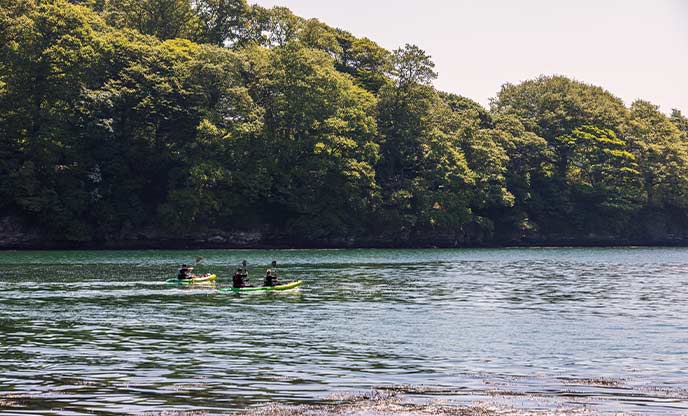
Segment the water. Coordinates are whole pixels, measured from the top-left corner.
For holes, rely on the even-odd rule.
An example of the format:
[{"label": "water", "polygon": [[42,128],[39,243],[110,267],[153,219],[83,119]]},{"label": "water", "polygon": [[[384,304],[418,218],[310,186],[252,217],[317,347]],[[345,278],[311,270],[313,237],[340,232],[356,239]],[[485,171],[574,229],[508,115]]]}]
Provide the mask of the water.
[{"label": "water", "polygon": [[[261,408],[268,402],[287,406],[304,405],[334,413],[358,392],[399,392],[402,404],[438,403],[459,408],[481,402],[518,412],[589,411],[595,413],[688,414],[688,248],[627,248],[615,249],[386,250],[202,251],[142,251],[0,252],[0,308],[0,412],[4,415],[33,413],[67,415],[99,413],[198,412],[217,414]],[[254,283],[274,259],[283,278],[304,278],[305,284],[299,291],[242,295],[217,292],[217,287],[228,286],[231,269],[246,259]],[[163,284],[181,262],[192,262],[197,255],[205,258],[196,272],[214,271],[221,277],[216,286],[175,287]],[[373,411],[364,414],[407,414],[399,411]]]}]

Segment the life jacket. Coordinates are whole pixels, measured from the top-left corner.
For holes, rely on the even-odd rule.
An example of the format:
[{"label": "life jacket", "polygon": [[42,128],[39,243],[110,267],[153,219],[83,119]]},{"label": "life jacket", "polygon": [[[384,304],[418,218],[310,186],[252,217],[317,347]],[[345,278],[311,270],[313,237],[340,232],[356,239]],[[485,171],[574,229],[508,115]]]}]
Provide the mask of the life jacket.
[{"label": "life jacket", "polygon": [[235,288],[240,288],[245,287],[245,277],[248,276],[243,274],[236,272],[238,273],[235,273],[232,279],[234,289]]}]

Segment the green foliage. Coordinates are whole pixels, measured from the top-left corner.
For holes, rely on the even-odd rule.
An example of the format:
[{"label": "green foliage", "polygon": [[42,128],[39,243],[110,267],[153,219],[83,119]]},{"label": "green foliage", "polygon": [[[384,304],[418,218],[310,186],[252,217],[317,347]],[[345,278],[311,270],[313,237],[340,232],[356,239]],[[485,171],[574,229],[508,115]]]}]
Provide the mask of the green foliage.
[{"label": "green foliage", "polygon": [[303,23],[303,27],[299,35],[299,38],[304,45],[310,48],[324,51],[333,57],[335,57],[342,53],[342,48],[338,41],[336,31],[315,19],[311,19]]},{"label": "green foliage", "polygon": [[433,69],[435,65],[431,60],[431,57],[421,49],[415,45],[406,44],[403,48],[399,48],[393,52],[392,66],[390,72],[391,77],[395,80],[398,88],[407,88],[416,84],[429,85],[433,80],[437,78],[437,74]]},{"label": "green foliage", "polygon": [[198,40],[220,46],[237,42],[243,35],[248,22],[250,10],[246,0],[192,0],[192,6],[194,11],[198,18],[199,24],[199,31]]},{"label": "green foliage", "polygon": [[683,115],[680,110],[674,109],[673,108],[671,116],[671,120],[678,129],[684,134],[684,138],[688,141],[688,118]]},{"label": "green foliage", "polygon": [[308,224],[320,215],[330,215],[334,232],[355,225],[351,214],[363,215],[375,198],[376,187],[372,165],[377,161],[377,146],[373,141],[377,133],[374,116],[375,100],[373,96],[354,85],[349,78],[337,72],[333,66],[332,58],[324,53],[293,44],[271,52],[271,69],[264,100],[266,127],[265,136],[272,159],[272,170],[277,173],[271,193],[271,203],[292,214],[292,220],[306,231]]},{"label": "green foliage", "polygon": [[257,6],[253,6],[253,23],[254,28],[248,33],[255,38],[249,40],[255,40],[260,44],[267,47],[272,46],[284,46],[289,42],[296,39],[304,24],[303,20],[284,7],[274,7],[271,9],[267,9]]},{"label": "green foliage", "polygon": [[360,86],[374,93],[378,93],[381,88],[389,82],[386,75],[390,70],[391,60],[391,56],[390,52],[382,48],[367,38],[360,39],[353,37],[350,33],[339,30],[335,35],[340,46],[340,51],[337,56],[336,67],[339,71],[349,74],[353,77]]},{"label": "green foliage", "polygon": [[616,215],[624,211],[632,211],[640,207],[642,200],[642,195],[640,183],[640,174],[635,156],[628,151],[627,143],[618,137],[612,130],[599,128],[594,126],[583,126],[574,130],[571,135],[560,138],[571,148],[566,180],[576,193],[576,200],[581,200],[592,206],[587,207],[588,212],[594,212],[596,208],[602,208],[614,210]]},{"label": "green foliage", "polygon": [[[117,27],[134,29],[143,34],[151,35],[163,40],[181,37],[191,37],[196,31],[199,24],[198,17],[195,13],[189,0],[108,0],[104,9],[109,23]],[[225,22],[221,21],[215,21],[206,14],[205,9],[202,5],[200,9],[203,16],[208,18],[202,22],[211,26],[205,28],[211,31],[221,30]]]},{"label": "green foliage", "polygon": [[492,111],[498,114],[511,114],[517,117],[529,131],[533,132],[551,142],[557,137],[569,134],[576,128],[586,124],[618,131],[626,118],[627,110],[621,100],[603,89],[559,76],[543,77],[516,85],[505,84],[492,104]]},{"label": "green foliage", "polygon": [[414,46],[408,46],[395,52],[392,64],[395,81],[384,86],[380,91],[378,123],[381,134],[381,159],[377,169],[378,177],[383,190],[384,200],[383,218],[381,222],[386,229],[403,237],[430,231],[458,233],[463,226],[471,220],[471,199],[475,181],[475,175],[468,165],[464,151],[461,147],[461,122],[431,86],[427,85],[435,75],[431,68],[435,66],[426,54]]},{"label": "green foliage", "polygon": [[678,119],[680,126],[680,119],[675,112],[673,119],[668,118],[658,110],[657,106],[645,101],[635,101],[631,107],[631,116],[626,129],[631,151],[637,159],[642,173],[644,188],[650,207],[671,208],[677,207],[683,209],[688,208],[688,144],[683,133],[672,120]]},{"label": "green foliage", "polygon": [[625,183],[629,167],[619,163],[623,155],[629,155],[628,142],[616,143],[617,134],[623,133],[629,113],[622,101],[601,88],[574,81],[561,76],[543,77],[517,85],[505,84],[492,104],[494,115],[516,117],[526,130],[544,139],[548,148],[539,150],[543,158],[540,171],[532,171],[526,176],[532,190],[529,195],[532,199],[525,211],[527,217],[545,229],[581,233],[606,229],[616,233],[618,226],[609,221],[607,226],[598,227],[604,216],[617,217],[623,221],[627,219],[627,213],[636,208],[635,202],[639,197],[635,192],[618,184],[601,181],[598,174],[613,182],[617,179]]},{"label": "green foliage", "polygon": [[437,76],[430,55],[409,44],[393,52],[314,19],[304,20],[283,7],[267,9],[237,0],[0,0],[0,214],[20,215],[45,230],[55,240],[84,241],[135,238],[143,230],[153,229],[180,238],[212,230],[269,229],[303,242],[358,237],[407,244],[423,241],[492,242],[529,237],[609,235],[623,237],[642,235],[645,223],[688,224],[688,120],[676,109],[668,118],[650,103],[639,101],[628,108],[617,98],[600,88],[555,75],[503,86],[489,110],[467,98],[435,90],[431,84]]}]

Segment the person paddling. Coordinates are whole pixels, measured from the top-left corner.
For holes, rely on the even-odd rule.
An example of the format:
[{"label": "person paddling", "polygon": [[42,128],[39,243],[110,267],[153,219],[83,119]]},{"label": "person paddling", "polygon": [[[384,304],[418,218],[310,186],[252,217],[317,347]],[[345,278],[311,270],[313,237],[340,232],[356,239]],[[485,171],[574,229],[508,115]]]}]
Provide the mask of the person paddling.
[{"label": "person paddling", "polygon": [[233,286],[234,288],[238,288],[251,287],[248,280],[248,274],[246,270],[242,270],[241,268],[238,268],[232,279]]},{"label": "person paddling", "polygon": [[178,274],[177,278],[180,280],[190,280],[194,278],[194,275],[190,272],[194,269],[183,263],[178,272]]},{"label": "person paddling", "polygon": [[267,287],[271,287],[276,286],[280,284],[279,278],[275,275],[273,274],[271,269],[266,270],[266,275],[265,277],[263,286]]}]

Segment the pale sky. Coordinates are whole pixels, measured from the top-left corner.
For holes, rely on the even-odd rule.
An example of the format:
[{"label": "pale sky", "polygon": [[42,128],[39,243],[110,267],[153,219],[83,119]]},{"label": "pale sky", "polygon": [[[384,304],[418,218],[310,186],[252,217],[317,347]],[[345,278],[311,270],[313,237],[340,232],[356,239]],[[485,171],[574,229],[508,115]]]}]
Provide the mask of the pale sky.
[{"label": "pale sky", "polygon": [[357,0],[248,0],[265,7],[286,6],[298,15],[307,18],[314,17],[332,26],[342,28],[360,37],[367,37],[390,50],[408,43],[416,44],[431,55],[439,73],[435,86],[439,89],[464,95],[486,105],[504,82],[515,83],[541,75],[560,74],[603,87],[624,100],[627,105],[639,98],[651,101],[667,114],[675,107],[688,115],[688,0]]}]

